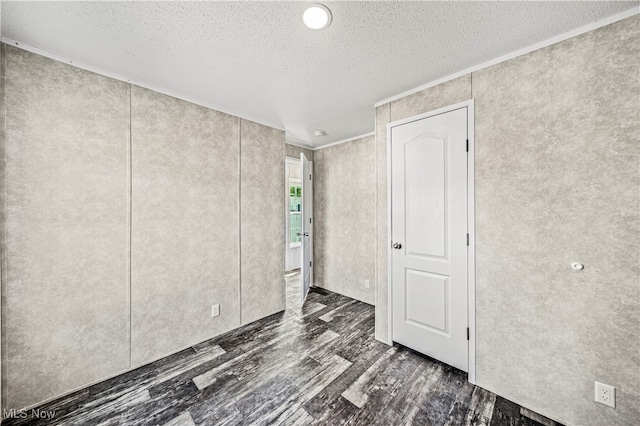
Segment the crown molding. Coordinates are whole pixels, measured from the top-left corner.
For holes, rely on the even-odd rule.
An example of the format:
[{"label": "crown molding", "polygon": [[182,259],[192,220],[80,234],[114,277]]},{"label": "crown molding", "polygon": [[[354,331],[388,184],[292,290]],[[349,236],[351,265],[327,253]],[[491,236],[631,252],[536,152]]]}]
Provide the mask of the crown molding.
[{"label": "crown molding", "polygon": [[279,130],[286,131],[281,123],[274,123],[244,114],[212,103],[199,98],[185,95],[165,87],[159,86],[142,81],[129,78],[128,76],[73,60],[65,57],[3,36],[0,40],[5,44],[40,55],[59,62],[65,63],[78,68],[144,88],[182,100],[245,120],[250,121]]},{"label": "crown molding", "polygon": [[465,69],[430,82],[380,101],[373,104],[376,108],[388,103],[405,97],[465,75],[509,60],[563,41],[633,16],[640,13],[640,6],[636,6],[626,11],[592,23],[543,41],[501,56],[489,61]]}]

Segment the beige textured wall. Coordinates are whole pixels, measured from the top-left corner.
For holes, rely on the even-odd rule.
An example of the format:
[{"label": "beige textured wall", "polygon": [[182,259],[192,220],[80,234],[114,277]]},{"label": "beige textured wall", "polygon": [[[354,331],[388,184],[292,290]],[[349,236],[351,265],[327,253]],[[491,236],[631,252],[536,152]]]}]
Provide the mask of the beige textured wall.
[{"label": "beige textured wall", "polygon": [[[314,151],[314,215],[315,219],[314,236],[315,273],[314,285],[372,304],[375,302],[375,260],[376,222],[375,139],[373,135]],[[370,288],[365,288],[363,280],[369,280]]]},{"label": "beige textured wall", "polygon": [[[192,345],[241,324],[245,323],[284,309],[283,256],[283,198],[284,132],[250,122],[60,63],[13,47],[2,45],[6,85],[2,100],[6,102],[6,130],[0,149],[7,151],[1,180],[6,183],[6,199],[2,204],[4,219],[2,298],[2,397],[5,409],[30,406]],[[213,303],[220,303],[220,316],[212,319],[210,314]]]},{"label": "beige textured wall", "polygon": [[387,160],[387,126],[390,122],[390,104],[388,103],[376,108],[375,125],[376,185],[376,250],[375,257],[376,267],[375,318],[375,338],[387,343],[389,339],[388,332],[389,328],[388,291],[388,249],[391,244],[387,229],[388,225],[387,178],[388,165]]},{"label": "beige textured wall", "polygon": [[[640,15],[473,74],[473,95],[476,100],[477,343],[478,384],[570,424],[627,425],[640,421],[640,325],[639,250],[640,208],[639,187],[640,125]],[[616,410],[594,403],[594,379],[617,387],[617,406]],[[574,272],[569,265],[573,260],[585,263],[583,272]],[[549,398],[546,389],[558,389],[558,395]]]},{"label": "beige textured wall", "polygon": [[285,309],[284,266],[284,256],[285,220],[283,212],[284,200],[284,131],[275,129],[246,120],[241,120],[241,265],[242,325]]},{"label": "beige textured wall", "polygon": [[[382,106],[377,111],[378,165],[387,154],[383,127],[387,122],[462,101],[472,95],[475,101],[476,235],[476,304],[477,384],[565,424],[596,425],[635,425],[640,417],[640,234],[640,104],[640,16],[636,16],[474,73],[406,98]],[[613,409],[594,402],[594,379],[616,387],[617,407]],[[386,172],[381,176],[379,167],[378,196],[378,218],[386,208]],[[380,234],[386,230],[386,222],[379,222],[378,261],[386,258],[386,248]],[[378,264],[378,295],[386,290],[386,277]],[[377,337],[387,337],[386,320],[377,320]],[[582,272],[574,272],[569,265],[574,260],[587,265]],[[387,314],[379,298],[376,313]]]},{"label": "beige textured wall", "polygon": [[308,149],[289,144],[285,144],[285,156],[290,157],[296,158],[300,159],[300,153],[304,153],[308,161],[314,161],[314,155],[315,151]]},{"label": "beige textured wall", "polygon": [[390,118],[391,122],[404,119],[418,114],[444,107],[471,99],[471,75],[465,75],[420,92],[415,93],[394,101],[390,102]]},{"label": "beige textured wall", "polygon": [[[239,197],[239,118],[132,85],[132,194],[131,295],[132,365],[136,366],[172,353],[239,325],[239,232],[238,219]],[[221,304],[220,317],[211,318],[212,304]]]},{"label": "beige textured wall", "polygon": [[3,388],[5,408],[19,408],[83,385],[127,368],[129,364],[128,285],[128,217],[129,85],[4,45],[6,112],[6,125],[4,174],[6,183],[5,216],[6,248],[3,252],[6,273],[3,278]]}]

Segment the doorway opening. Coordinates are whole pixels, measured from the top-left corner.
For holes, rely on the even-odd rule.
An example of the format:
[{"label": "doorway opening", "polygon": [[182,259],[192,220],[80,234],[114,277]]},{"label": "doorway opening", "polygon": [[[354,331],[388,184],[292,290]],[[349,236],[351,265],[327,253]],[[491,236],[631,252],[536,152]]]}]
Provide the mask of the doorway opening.
[{"label": "doorway opening", "polygon": [[285,273],[286,309],[289,311],[296,311],[300,309],[302,304],[300,295],[301,291],[301,276],[300,272],[301,262],[301,235],[302,183],[301,179],[302,173],[300,159],[288,157],[285,160]]},{"label": "doorway opening", "polygon": [[289,272],[299,270],[301,266],[301,251],[302,243],[301,239],[302,223],[302,168],[300,159],[287,157],[285,163],[285,264],[285,272]]},{"label": "doorway opening", "polygon": [[285,157],[285,164],[285,248],[285,275],[286,309],[299,313],[303,305],[311,283],[312,253],[312,180],[311,164],[302,153],[300,158]]}]

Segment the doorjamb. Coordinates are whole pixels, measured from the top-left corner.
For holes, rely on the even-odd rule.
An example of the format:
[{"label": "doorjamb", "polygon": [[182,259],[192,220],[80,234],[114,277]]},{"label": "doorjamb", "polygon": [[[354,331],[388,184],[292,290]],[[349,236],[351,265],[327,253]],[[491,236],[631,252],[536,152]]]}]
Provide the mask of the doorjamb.
[{"label": "doorjamb", "polygon": [[315,223],[314,212],[314,184],[313,161],[309,161],[309,171],[312,177],[310,185],[310,201],[309,199],[311,221],[309,229],[310,239],[309,237],[311,266],[310,269],[310,287],[314,287],[314,271],[315,267],[314,250],[314,227]]},{"label": "doorjamb", "polygon": [[475,196],[474,162],[475,157],[474,128],[474,99],[455,104],[387,124],[387,230],[389,239],[387,248],[388,274],[387,278],[388,288],[388,344],[393,345],[393,300],[392,281],[393,271],[392,252],[389,248],[393,242],[391,240],[392,231],[391,178],[392,153],[391,146],[391,131],[394,127],[467,107],[467,127],[469,146],[467,161],[467,227],[469,235],[468,264],[467,274],[468,298],[467,302],[468,310],[469,343],[468,350],[468,382],[476,384],[476,328],[475,307],[476,280],[475,265],[476,261],[475,244]]}]

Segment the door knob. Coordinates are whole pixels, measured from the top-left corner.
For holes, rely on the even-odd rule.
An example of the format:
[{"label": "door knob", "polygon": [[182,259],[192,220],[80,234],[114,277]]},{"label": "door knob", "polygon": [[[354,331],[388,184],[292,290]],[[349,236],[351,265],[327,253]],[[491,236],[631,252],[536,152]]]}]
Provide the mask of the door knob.
[{"label": "door knob", "polygon": [[296,233],[296,236],[300,237],[301,236],[309,236],[309,233],[307,232],[303,232],[305,233]]},{"label": "door knob", "polygon": [[393,248],[396,249],[401,249],[402,245],[399,243],[397,242],[393,244]]}]

